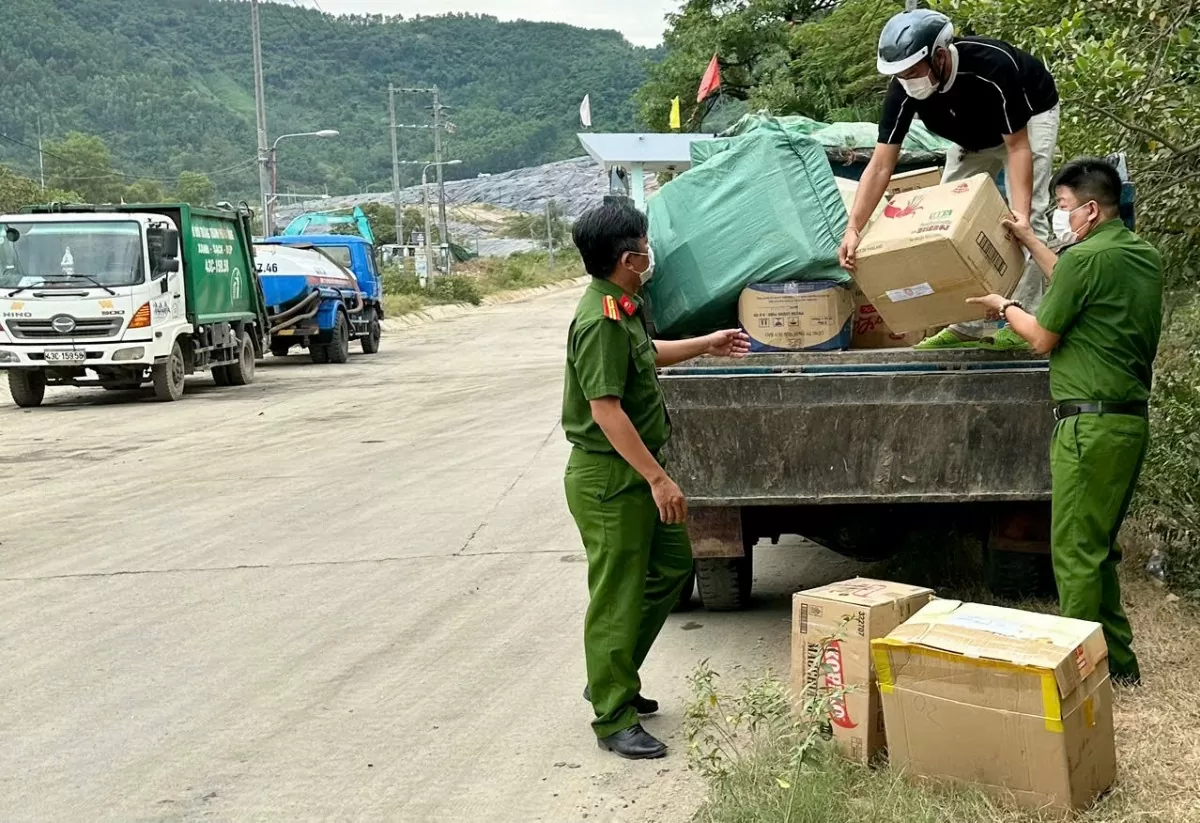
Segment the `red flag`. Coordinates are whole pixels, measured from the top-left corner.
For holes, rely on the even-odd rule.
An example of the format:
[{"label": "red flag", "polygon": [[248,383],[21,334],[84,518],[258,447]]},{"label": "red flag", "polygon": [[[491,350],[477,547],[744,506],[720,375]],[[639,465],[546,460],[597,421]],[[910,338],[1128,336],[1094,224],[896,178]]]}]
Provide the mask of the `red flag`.
[{"label": "red flag", "polygon": [[702,80],[698,93],[697,102],[702,103],[706,99],[715,91],[719,89],[721,85],[721,79],[718,58],[715,53],[707,68]]}]

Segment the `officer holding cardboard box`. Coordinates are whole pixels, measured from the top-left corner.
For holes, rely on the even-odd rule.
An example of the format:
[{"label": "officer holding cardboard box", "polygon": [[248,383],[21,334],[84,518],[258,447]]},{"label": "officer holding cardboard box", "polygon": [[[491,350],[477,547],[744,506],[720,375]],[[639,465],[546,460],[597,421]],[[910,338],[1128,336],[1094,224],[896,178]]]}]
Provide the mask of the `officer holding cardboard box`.
[{"label": "officer holding cardboard box", "polygon": [[1122,607],[1117,569],[1121,556],[1116,540],[1136,486],[1149,438],[1147,407],[1162,321],[1163,268],[1160,252],[1129,230],[1119,218],[1121,179],[1116,169],[1104,159],[1082,158],[1066,165],[1054,180],[1057,208],[1053,217],[1055,234],[1069,246],[1056,258],[1023,216],[1007,224],[1052,281],[1036,314],[1014,301],[995,294],[967,301],[984,306],[991,317],[1002,318],[1040,354],[1050,354],[1051,391],[1057,422],[1051,446],[1052,492],[1052,554],[1062,616],[1102,623],[1109,650],[1109,664],[1114,680],[1131,684],[1141,682],[1138,663],[1131,646],[1132,631]]},{"label": "officer holding cardboard box", "polygon": [[[881,74],[893,77],[885,100],[877,146],[858,186],[839,254],[841,265],[853,274],[861,234],[883,195],[895,169],[903,142],[916,115],[929,130],[955,143],[948,153],[942,183],[961,180],[983,172],[995,177],[1005,167],[1010,208],[1031,222],[1040,239],[1049,239],[1049,186],[1059,126],[1059,99],[1054,79],[1037,58],[1003,41],[975,37],[955,38],[953,23],[944,15],[925,8],[898,13],[886,24],[880,38],[877,65]],[[995,349],[1025,348],[1025,342],[1007,328],[990,335],[982,322],[957,324],[919,343],[916,348],[952,348],[984,346]],[[1013,295],[1027,305],[1035,308],[1044,290],[1044,280],[1031,261]]]}]

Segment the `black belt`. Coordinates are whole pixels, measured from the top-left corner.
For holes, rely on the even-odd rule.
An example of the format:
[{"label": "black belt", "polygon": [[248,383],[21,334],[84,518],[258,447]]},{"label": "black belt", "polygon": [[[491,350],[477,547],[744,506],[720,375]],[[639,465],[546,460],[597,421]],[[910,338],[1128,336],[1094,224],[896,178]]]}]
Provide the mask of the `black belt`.
[{"label": "black belt", "polygon": [[1144,401],[1124,401],[1120,402],[1106,401],[1090,402],[1072,401],[1058,404],[1054,410],[1054,419],[1059,420],[1083,414],[1102,414],[1130,415],[1146,418],[1148,414],[1148,404]]}]

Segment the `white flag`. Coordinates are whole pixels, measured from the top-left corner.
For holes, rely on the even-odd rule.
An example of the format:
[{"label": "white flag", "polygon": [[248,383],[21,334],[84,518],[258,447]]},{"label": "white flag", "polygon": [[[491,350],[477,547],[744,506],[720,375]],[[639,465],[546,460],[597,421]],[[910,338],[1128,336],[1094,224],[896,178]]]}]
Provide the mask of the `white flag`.
[{"label": "white flag", "polygon": [[581,123],[584,128],[591,128],[592,124],[590,101],[590,94],[584,96],[584,98],[580,105],[580,111],[579,109]]}]

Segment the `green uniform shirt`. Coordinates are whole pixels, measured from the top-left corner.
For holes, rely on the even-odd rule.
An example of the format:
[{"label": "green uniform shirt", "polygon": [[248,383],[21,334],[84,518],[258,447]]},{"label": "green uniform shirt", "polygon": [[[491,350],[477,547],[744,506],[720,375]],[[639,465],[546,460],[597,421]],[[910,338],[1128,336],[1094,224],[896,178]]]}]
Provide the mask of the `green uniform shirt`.
[{"label": "green uniform shirt", "polygon": [[[626,295],[619,286],[600,278],[594,278],[579,303],[569,331],[563,403],[562,424],[568,440],[576,447],[589,452],[614,453],[614,448],[591,415],[590,401],[606,397],[617,397],[648,449],[655,453],[667,443],[670,429],[664,398],[658,382],[655,365],[656,351],[646,329],[640,309],[631,316],[616,306],[616,320],[605,314],[605,297],[618,301]],[[614,303],[609,304],[609,315],[613,314]]]},{"label": "green uniform shirt", "polygon": [[1163,280],[1161,253],[1133,233],[1118,218],[1097,226],[1083,241],[1065,251],[1056,264],[1050,285],[1037,314],[1038,324],[1062,338],[1050,357],[1052,399],[1057,403],[1068,401],[1143,401],[1149,399],[1153,365],[1161,333]]}]

